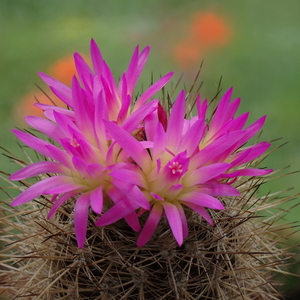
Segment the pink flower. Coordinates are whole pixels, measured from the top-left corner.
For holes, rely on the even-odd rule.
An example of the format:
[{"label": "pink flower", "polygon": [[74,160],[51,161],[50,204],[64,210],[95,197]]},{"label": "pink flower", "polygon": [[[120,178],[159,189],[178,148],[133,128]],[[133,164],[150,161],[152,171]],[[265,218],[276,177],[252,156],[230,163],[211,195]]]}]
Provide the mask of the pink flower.
[{"label": "pink flower", "polygon": [[[243,129],[247,119],[248,113],[234,118],[240,101],[237,99],[230,103],[232,88],[221,99],[210,126],[206,125],[207,101],[201,102],[198,96],[197,103],[198,115],[190,119],[185,118],[185,94],[181,91],[173,106],[167,124],[166,131],[164,128],[165,122],[161,122],[160,113],[154,112],[148,115],[144,121],[144,128],[146,141],[139,141],[123,129],[112,122],[105,120],[105,126],[110,135],[119,145],[124,155],[133,160],[135,168],[131,170],[118,168],[111,172],[112,182],[122,195],[112,208],[103,214],[96,222],[96,226],[104,226],[112,223],[140,209],[139,215],[146,211],[138,205],[138,200],[133,196],[127,197],[128,184],[135,188],[139,188],[150,203],[151,209],[147,220],[138,238],[137,245],[142,246],[149,241],[164,213],[177,242],[180,246],[189,233],[185,211],[185,206],[195,211],[213,226],[213,221],[205,208],[221,210],[225,209],[224,205],[216,196],[240,196],[239,191],[231,185],[238,176],[261,176],[267,174],[272,170],[251,169],[244,167],[246,163],[256,158],[266,151],[270,144],[265,142],[243,148],[242,147],[248,140],[260,130],[266,117],[261,118],[253,124]],[[232,178],[230,185],[228,178]]]},{"label": "pink flower", "polygon": [[[196,100],[197,115],[191,118],[186,117],[185,93],[181,92],[174,103],[169,116],[158,100],[150,100],[171,78],[172,73],[167,74],[152,85],[137,100],[132,93],[149,55],[149,46],[140,52],[137,46],[135,50],[127,70],[121,77],[120,82],[116,85],[112,74],[102,57],[97,45],[91,40],[91,49],[92,71],[80,55],[75,53],[75,63],[79,79],[74,76],[71,88],[44,74],[39,74],[55,93],[70,109],[42,104],[35,105],[43,110],[47,119],[32,116],[26,117],[26,122],[36,130],[46,135],[50,141],[45,141],[29,133],[16,130],[12,130],[22,142],[44,156],[45,160],[28,165],[10,176],[10,180],[21,180],[38,175],[41,180],[29,187],[12,201],[12,206],[22,205],[42,195],[52,195],[52,205],[47,218],[52,217],[65,202],[70,199],[74,200],[74,226],[78,245],[81,249],[85,243],[89,209],[102,216],[96,221],[96,226],[105,226],[124,218],[132,229],[141,232],[136,244],[141,247],[151,239],[162,216],[166,216],[176,241],[180,246],[188,235],[188,223],[184,212],[191,208],[213,226],[214,222],[207,209],[224,210],[227,204],[216,197],[223,196],[240,196],[239,191],[232,185],[237,178],[243,176],[264,176],[272,170],[249,169],[245,165],[264,153],[271,144],[264,142],[249,146],[243,146],[263,127],[265,116],[244,129],[249,114],[234,117],[239,105],[239,98],[231,102],[232,89],[226,92],[219,104],[210,123],[207,123],[207,101],[201,102],[200,95]],[[141,231],[139,216],[146,214],[147,219]]]},{"label": "pink flower", "polygon": [[[15,206],[24,204],[42,195],[52,195],[53,204],[48,215],[48,219],[52,217],[63,203],[74,196],[77,196],[74,211],[74,223],[76,236],[79,248],[83,247],[85,241],[89,207],[97,214],[102,213],[105,196],[109,194],[112,201],[118,203],[119,199],[118,191],[114,191],[114,184],[110,175],[114,168],[121,168],[130,171],[132,170],[132,164],[124,160],[124,155],[118,155],[119,147],[111,141],[111,137],[105,126],[105,121],[109,120],[124,130],[129,135],[137,133],[143,129],[142,122],[150,114],[157,110],[158,100],[147,101],[168,82],[173,73],[167,74],[152,85],[135,101],[134,88],[140,76],[148,57],[150,48],[147,47],[139,53],[138,46],[135,50],[127,70],[122,76],[117,87],[111,71],[103,59],[96,44],[92,39],[91,44],[91,56],[93,67],[93,72],[78,53],[74,54],[75,63],[80,82],[74,75],[72,89],[45,74],[40,73],[41,78],[48,84],[56,96],[66,103],[70,109],[66,109],[50,105],[36,104],[39,108],[43,109],[47,119],[31,116],[27,117],[26,121],[30,126],[44,134],[54,142],[48,142],[28,133],[17,130],[12,130],[23,143],[45,156],[45,161],[30,164],[10,176],[10,180],[19,180],[43,174],[42,179],[27,189],[14,199],[11,205]],[[138,206],[146,209],[150,208],[149,203],[138,188],[132,188],[127,184],[127,195],[138,201]],[[136,216],[130,212],[125,218],[136,231],[140,229]]]}]

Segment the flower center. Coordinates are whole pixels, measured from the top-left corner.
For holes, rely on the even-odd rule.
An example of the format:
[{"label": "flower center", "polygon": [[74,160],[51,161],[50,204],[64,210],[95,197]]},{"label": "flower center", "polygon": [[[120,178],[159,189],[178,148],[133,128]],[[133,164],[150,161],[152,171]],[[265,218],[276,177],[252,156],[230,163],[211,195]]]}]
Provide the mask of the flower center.
[{"label": "flower center", "polygon": [[80,145],[77,140],[78,139],[74,138],[70,140],[70,145],[76,148],[79,147],[80,147]]},{"label": "flower center", "polygon": [[169,166],[169,167],[171,170],[172,174],[175,174],[173,175],[180,173],[184,172],[183,171],[182,166],[182,164],[181,164],[177,161],[172,162]]}]

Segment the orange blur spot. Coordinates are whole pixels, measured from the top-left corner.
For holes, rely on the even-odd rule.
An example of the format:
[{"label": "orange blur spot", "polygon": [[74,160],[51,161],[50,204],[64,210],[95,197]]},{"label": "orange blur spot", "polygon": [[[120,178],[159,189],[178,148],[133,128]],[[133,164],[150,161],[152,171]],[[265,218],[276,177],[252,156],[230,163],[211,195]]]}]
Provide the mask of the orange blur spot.
[{"label": "orange blur spot", "polygon": [[198,49],[197,45],[194,44],[193,41],[188,40],[184,40],[184,41],[176,45],[173,50],[173,54],[179,64],[185,69],[192,65],[200,60],[200,52]]},{"label": "orange blur spot", "polygon": [[208,12],[206,13],[196,13],[193,17],[193,21],[190,27],[190,34],[192,38],[199,41],[199,46],[208,50],[209,50],[213,47],[220,45],[221,46],[226,46],[230,40],[231,34],[231,30],[229,27],[221,17],[212,12]]},{"label": "orange blur spot", "polygon": [[199,64],[201,59],[208,52],[220,47],[225,47],[230,41],[232,34],[232,30],[222,17],[213,12],[197,12],[191,16],[191,22],[189,25],[186,37],[174,47],[173,52],[174,57],[181,67],[186,69]]}]

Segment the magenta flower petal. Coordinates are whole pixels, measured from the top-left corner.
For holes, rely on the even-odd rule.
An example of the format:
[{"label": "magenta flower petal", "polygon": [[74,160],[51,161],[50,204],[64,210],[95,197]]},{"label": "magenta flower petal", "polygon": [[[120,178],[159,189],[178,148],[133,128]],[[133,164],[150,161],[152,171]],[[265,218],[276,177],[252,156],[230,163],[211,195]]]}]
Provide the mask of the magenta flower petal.
[{"label": "magenta flower petal", "polygon": [[93,128],[93,117],[89,111],[88,106],[85,95],[84,94],[76,77],[73,77],[72,86],[72,94],[76,123],[80,131],[84,134],[91,133],[91,129]]},{"label": "magenta flower petal", "polygon": [[245,129],[246,133],[247,133],[245,137],[248,140],[252,137],[259,132],[259,131],[263,126],[266,120],[266,116],[264,116],[262,117],[252,124]]},{"label": "magenta flower petal", "polygon": [[214,196],[240,196],[240,192],[235,188],[228,184],[218,184],[220,183],[208,184],[207,183],[202,187],[201,187],[200,191],[209,195]]},{"label": "magenta flower petal", "polygon": [[74,117],[74,111],[51,105],[44,104],[40,103],[35,103],[34,105],[39,108],[43,110],[44,111],[44,115],[50,120],[54,122],[55,122],[54,113],[54,112],[58,112],[62,114],[66,115],[70,117]]},{"label": "magenta flower petal", "polygon": [[50,177],[38,182],[31,186],[14,199],[12,203],[11,202],[11,206],[16,206],[21,205],[30,201],[38,197],[43,194],[45,190],[53,188],[65,183],[69,181],[69,177],[65,176],[56,176],[54,177]]},{"label": "magenta flower petal", "polygon": [[102,79],[103,88],[104,88],[106,95],[111,97],[112,102],[117,101],[120,99],[113,99],[113,97],[117,98],[115,97],[119,94],[118,93],[114,79],[114,77],[110,69],[106,63],[107,62],[103,61],[103,73],[101,77]]},{"label": "magenta flower petal", "polygon": [[140,207],[136,202],[129,200],[124,194],[124,198],[120,201],[119,201],[111,208],[106,212],[96,221],[95,225],[98,226],[105,226],[113,223],[127,216]]},{"label": "magenta flower petal", "polygon": [[[230,120],[224,124],[216,131],[215,132],[210,129],[206,137],[206,143],[211,143],[218,138],[227,133],[235,131],[242,130],[248,118],[249,114],[250,113],[246,113],[234,119]],[[248,141],[247,135],[245,129],[243,138],[241,138],[235,146],[237,150],[237,148],[242,145],[247,141]]]},{"label": "magenta flower petal", "polygon": [[43,194],[59,194],[68,192],[73,191],[77,191],[83,188],[83,186],[79,184],[77,184],[73,182],[64,182],[66,183],[62,183],[54,187],[49,188],[44,191]]},{"label": "magenta flower petal", "polygon": [[102,186],[99,186],[99,187],[93,190],[92,191],[90,195],[90,202],[92,210],[97,213],[100,214],[102,213],[103,201],[103,190]]},{"label": "magenta flower petal", "polygon": [[146,186],[145,180],[143,176],[138,172],[132,170],[122,169],[119,169],[112,171],[109,175],[114,178],[124,182],[128,183],[132,185],[136,185],[140,187],[145,188]]},{"label": "magenta flower petal", "polygon": [[130,117],[127,118],[124,122],[122,126],[122,128],[128,132],[130,132],[134,131],[143,120],[148,115],[157,109],[158,102],[154,100],[145,104],[133,113],[132,113]]},{"label": "magenta flower petal", "polygon": [[94,179],[98,179],[103,177],[103,175],[105,175],[107,168],[106,168],[99,164],[95,163],[87,165],[86,170],[87,174],[92,178]]},{"label": "magenta flower petal", "polygon": [[155,204],[152,208],[148,218],[143,228],[142,229],[140,234],[137,240],[137,246],[140,247],[144,246],[150,239],[153,234],[154,233],[161,218],[163,212],[163,208],[161,204]]},{"label": "magenta flower petal", "polygon": [[154,197],[155,199],[160,201],[164,201],[164,199],[159,195],[155,193],[151,192],[150,191],[150,195]]},{"label": "magenta flower petal", "polygon": [[27,166],[20,170],[12,174],[9,178],[11,180],[23,180],[23,179],[32,177],[40,174],[49,173],[63,173],[65,170],[64,166],[56,162],[48,161],[40,161],[42,162],[37,162]]},{"label": "magenta flower petal", "polygon": [[152,112],[151,114],[147,115],[143,122],[144,128],[143,133],[147,132],[146,140],[149,141],[153,141],[154,139],[156,129],[159,122],[158,114],[159,107],[162,105],[158,102],[157,110]]},{"label": "magenta flower petal", "polygon": [[53,217],[53,216],[62,204],[72,197],[77,194],[77,191],[73,191],[66,193],[62,195],[55,201],[50,210],[48,214],[47,219],[49,219]]},{"label": "magenta flower petal", "polygon": [[[124,78],[128,78],[130,88],[129,89],[129,93],[132,92],[136,82],[138,80],[139,76],[140,75],[136,73],[138,64],[139,54],[139,46],[137,46],[134,50],[132,57],[126,72],[123,75],[126,77]],[[146,63],[146,60],[143,62]]]},{"label": "magenta flower petal", "polygon": [[72,100],[69,95],[70,94],[67,94],[65,90],[61,89],[58,89],[54,87],[49,86],[51,90],[55,96],[63,101],[68,107],[72,108],[73,104],[72,106]]},{"label": "magenta flower petal", "polygon": [[96,75],[101,75],[103,71],[103,60],[102,55],[95,41],[92,38],[90,45],[90,49],[92,62],[94,71]]},{"label": "magenta flower petal", "polygon": [[[96,99],[95,107],[95,111],[94,116],[95,114],[94,121],[94,130],[98,147],[100,151],[105,153],[105,149],[106,149],[104,145],[106,145],[107,137],[106,130],[103,121],[104,119],[108,119],[108,115],[106,114],[107,110],[108,110],[105,102],[101,99]],[[100,98],[102,94],[101,92],[100,96]]]},{"label": "magenta flower petal", "polygon": [[84,83],[86,89],[89,89],[91,92],[92,86],[92,81],[93,75],[91,70],[87,64],[79,53],[74,53],[74,60],[77,72],[82,83]]},{"label": "magenta flower petal", "polygon": [[153,158],[156,159],[162,156],[165,151],[166,147],[166,135],[162,124],[158,122],[156,132],[154,137],[153,150],[152,148]]},{"label": "magenta flower petal", "polygon": [[[236,113],[239,107],[241,100],[242,99],[238,98],[234,100],[228,105],[228,109],[226,121],[232,119]],[[233,90],[233,88],[230,89]]]},{"label": "magenta flower petal", "polygon": [[[236,154],[232,155],[232,158],[230,159],[234,159],[231,163],[233,167],[237,166],[238,165],[244,164],[258,157],[264,153],[270,146],[271,144],[265,142],[261,142],[261,143],[254,145]],[[242,155],[245,154],[247,155]]]},{"label": "magenta flower petal", "polygon": [[72,169],[72,160],[71,158],[66,152],[51,144],[47,145],[46,146],[46,147],[51,154],[51,156],[50,157],[55,160],[67,167],[67,168]]},{"label": "magenta flower petal", "polygon": [[230,164],[226,163],[215,163],[217,164],[213,164],[200,168],[197,169],[187,176],[185,178],[185,185],[194,186],[194,185],[203,183],[218,176],[223,173],[227,171],[231,166]]},{"label": "magenta flower petal", "polygon": [[[210,129],[212,132],[216,132],[228,119],[228,111],[231,112],[226,108],[228,108],[230,100],[232,95],[233,90],[231,87],[223,96],[219,103],[215,113],[212,121],[210,125]],[[232,117],[233,117],[232,113],[231,116]],[[235,113],[235,112],[236,111],[232,112]]]},{"label": "magenta flower petal", "polygon": [[71,135],[70,128],[75,131],[77,130],[78,132],[78,129],[74,122],[74,118],[59,112],[55,111],[53,111],[53,113],[54,119],[63,135],[64,136],[60,138],[62,139],[66,137],[70,138],[72,137]]},{"label": "magenta flower petal", "polygon": [[12,129],[13,133],[25,144],[31,148],[44,155],[53,159],[55,159],[54,158],[51,153],[46,146],[50,146],[51,144],[36,137],[28,133],[23,132],[15,129]]},{"label": "magenta flower petal", "polygon": [[184,91],[181,91],[176,100],[172,108],[169,121],[168,123],[168,127],[166,133],[167,140],[166,144],[168,148],[172,151],[176,151],[179,145],[181,136],[183,129],[184,118],[185,112],[185,96]]},{"label": "magenta flower petal", "polygon": [[41,77],[44,82],[52,88],[52,90],[57,91],[59,92],[57,96],[68,105],[68,106],[73,107],[72,102],[71,90],[69,87],[55,79],[41,72],[38,72],[39,76]]},{"label": "magenta flower petal", "polygon": [[87,178],[88,177],[87,168],[88,165],[86,161],[80,157],[76,156],[73,156],[72,160],[73,164],[76,169],[81,175],[83,179]]},{"label": "magenta flower petal", "polygon": [[70,145],[72,150],[74,150],[73,154],[75,154],[75,153],[84,159],[88,164],[93,163],[98,161],[98,154],[96,149],[89,143],[87,139],[78,132],[73,130],[70,127],[70,133],[71,131],[73,136],[72,140],[64,140]]},{"label": "magenta flower petal", "polygon": [[245,133],[242,131],[235,131],[222,136],[216,140],[215,141],[199,151],[193,158],[193,162],[195,165],[199,167],[204,165],[208,163],[218,156],[222,154],[231,147],[238,142],[238,141]]},{"label": "magenta flower petal", "polygon": [[138,217],[135,211],[130,213],[124,217],[125,220],[128,224],[134,231],[138,232],[142,229],[141,228]]},{"label": "magenta flower petal", "polygon": [[238,130],[242,130],[245,125],[247,121],[249,116],[249,112],[247,112],[228,122],[224,126],[225,130],[229,130],[233,131]]},{"label": "magenta flower petal", "polygon": [[[122,96],[122,101],[121,108],[118,114],[117,118],[117,122],[118,124],[122,124],[125,120],[126,121],[128,120],[126,119],[130,108],[131,100],[131,96],[127,94],[127,88],[128,87],[122,89],[126,89],[126,93],[125,91],[123,91]],[[134,130],[136,128],[135,126]]]},{"label": "magenta flower petal", "polygon": [[[139,78],[141,73],[143,70],[146,63],[147,62],[150,51],[150,46],[146,46],[141,52],[139,55],[137,69],[135,71],[135,77],[133,73],[131,78],[135,78],[137,79]],[[134,84],[135,85],[136,81]]]},{"label": "magenta flower petal", "polygon": [[200,95],[198,95],[196,101],[196,105],[198,117],[200,120],[201,118],[205,119],[208,107],[208,101],[206,100],[203,101],[203,103],[201,103],[201,99]]},{"label": "magenta flower petal", "polygon": [[134,110],[138,109],[140,107],[149,99],[166,85],[169,81],[173,75],[173,72],[170,72],[161,78],[157,81],[145,91],[137,101],[134,106]]},{"label": "magenta flower petal", "polygon": [[196,205],[196,204],[189,202],[181,202],[185,205],[189,207],[199,214],[201,216],[212,226],[214,226],[214,223],[212,219],[209,214],[204,207]]},{"label": "magenta flower petal", "polygon": [[126,76],[128,83],[128,90],[131,95],[136,84],[147,61],[149,55],[150,49],[148,45],[139,55],[139,47],[136,47],[134,51],[133,55],[127,70],[126,72]]},{"label": "magenta flower petal", "polygon": [[169,188],[168,194],[168,198],[174,198],[176,199],[178,195],[182,190],[185,187],[181,184],[177,184],[172,186]]},{"label": "magenta flower petal", "polygon": [[272,169],[253,169],[249,168],[247,169],[243,169],[228,173],[229,174],[224,174],[223,177],[228,178],[234,178],[240,176],[253,176],[257,177],[266,175],[273,171]]},{"label": "magenta flower petal", "polygon": [[79,248],[83,248],[85,242],[87,227],[88,215],[90,203],[89,195],[87,194],[81,194],[83,195],[79,196],[76,202],[74,210],[74,225],[77,242]]},{"label": "magenta flower petal", "polygon": [[181,140],[178,150],[180,152],[187,150],[187,156],[191,156],[199,145],[200,141],[204,135],[205,129],[204,119],[201,119],[197,120],[183,137]]},{"label": "magenta flower petal", "polygon": [[[227,150],[227,155],[229,155],[242,146],[252,137],[258,132],[263,125],[265,121],[265,117],[262,117],[262,118],[258,120],[254,123],[245,129],[243,130],[245,134],[244,135],[237,143]],[[253,145],[253,147],[255,146],[257,145]],[[262,142],[265,143],[266,145],[266,142]]]},{"label": "magenta flower petal", "polygon": [[216,198],[201,192],[194,191],[186,194],[180,195],[180,199],[185,203],[187,202],[195,204],[199,206],[207,207],[213,209],[221,210],[225,209],[224,205]]},{"label": "magenta flower petal", "polygon": [[34,116],[29,116],[25,118],[25,120],[29,125],[42,133],[43,133],[53,140],[59,143],[60,139],[64,137],[57,125],[56,125],[52,122],[43,118]]},{"label": "magenta flower petal", "polygon": [[182,226],[183,239],[185,239],[188,235],[188,225],[185,213],[183,208],[181,204],[179,203],[177,203],[175,204],[180,215]]},{"label": "magenta flower petal", "polygon": [[150,209],[150,205],[148,201],[148,200],[143,193],[136,185],[130,184],[126,182],[120,180],[114,179],[112,179],[111,183],[127,197],[131,199],[131,201],[137,203],[139,206],[140,207],[145,209],[148,210]]},{"label": "magenta flower petal", "polygon": [[105,121],[105,125],[109,133],[118,143],[127,153],[134,161],[144,169],[149,167],[150,158],[149,155],[142,145],[132,136],[128,133],[116,125],[111,122],[109,122]]},{"label": "magenta flower petal", "polygon": [[164,208],[165,213],[170,226],[173,234],[179,246],[181,246],[183,242],[183,227],[180,212],[179,214],[178,208],[174,205],[168,202],[164,201],[165,202],[161,202]]}]

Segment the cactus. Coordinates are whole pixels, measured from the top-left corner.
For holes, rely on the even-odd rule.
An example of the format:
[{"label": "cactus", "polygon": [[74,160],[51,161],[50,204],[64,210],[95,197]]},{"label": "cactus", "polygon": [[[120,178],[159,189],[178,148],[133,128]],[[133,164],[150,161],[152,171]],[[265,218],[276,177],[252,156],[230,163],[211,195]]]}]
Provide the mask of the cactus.
[{"label": "cactus", "polygon": [[[22,146],[26,160],[6,151],[8,157],[24,168],[11,175],[4,172],[2,178],[9,185],[2,188],[7,197],[3,204],[1,238],[6,246],[1,252],[2,257],[0,274],[1,290],[8,299],[145,299],[244,299],[277,299],[281,297],[276,288],[275,273],[288,274],[287,266],[293,262],[293,255],[290,248],[281,245],[293,224],[281,224],[277,222],[287,211],[273,212],[278,206],[291,200],[294,196],[284,196],[283,191],[258,197],[257,191],[262,184],[276,176],[274,171],[259,168],[264,158],[272,152],[269,143],[264,142],[245,147],[245,142],[262,128],[264,117],[243,130],[248,114],[233,118],[239,101],[230,102],[231,90],[225,93],[219,104],[216,96],[209,104],[192,93],[193,88],[187,93],[181,92],[173,104],[164,92],[161,100],[146,101],[166,84],[171,75],[162,78],[137,99],[132,100],[132,107],[124,114],[125,103],[114,103],[119,110],[112,110],[103,115],[104,121],[94,133],[89,135],[84,108],[77,103],[72,109],[72,101],[87,101],[90,83],[82,78],[89,72],[81,59],[76,53],[75,59],[84,88],[74,78],[71,92],[46,75],[40,75],[68,105],[71,110],[40,106],[52,123],[33,117],[26,119],[30,125],[48,136],[49,140],[45,142],[36,137],[34,131],[14,131],[21,141],[38,152],[39,162],[33,163],[26,147]],[[94,167],[97,162],[91,162],[93,154],[88,157],[78,151],[82,157],[63,167],[56,163],[53,153],[54,146],[71,156],[75,154],[68,147],[91,149],[98,155],[95,142],[103,152],[105,147],[114,154],[99,173],[102,177],[100,190],[93,179],[88,180],[80,172],[84,158]],[[136,51],[127,71],[123,74],[121,89],[111,88],[117,100],[132,97],[136,79],[125,78],[141,71],[146,59],[148,48],[140,53]],[[61,129],[62,124],[69,121],[83,132],[87,143],[73,137],[69,144],[57,142],[66,129]],[[172,153],[171,158],[163,156],[156,170],[157,177],[147,171],[145,158],[151,164],[159,151],[155,149],[155,143],[159,144],[158,137],[167,141],[163,155]],[[95,73],[100,72],[99,51],[92,40],[92,55]],[[169,126],[174,126],[185,142],[175,146],[174,133]],[[202,153],[209,157],[204,165],[193,166]],[[192,146],[194,135],[185,133],[203,125],[203,132],[194,131],[197,146]],[[152,132],[150,120],[156,119],[157,136]],[[197,106],[198,121],[192,119],[193,106]],[[180,115],[190,127],[186,129],[180,125]],[[107,82],[112,85],[109,73],[104,66]],[[105,134],[105,143],[99,142],[99,133]],[[58,125],[55,132],[48,130],[56,121]],[[13,189],[22,193],[15,197],[11,196]],[[57,177],[56,185],[49,186],[49,182]],[[140,192],[140,203],[134,198]],[[74,179],[75,184],[68,181],[67,176]],[[229,144],[221,151],[227,138]],[[203,198],[194,200],[195,193]],[[37,172],[35,165],[45,170]],[[97,122],[93,113],[91,123]],[[133,178],[126,178],[125,174],[131,174]],[[142,144],[146,146],[135,152]],[[215,149],[217,155],[210,154]],[[133,193],[131,189],[136,188],[137,192]],[[92,196],[96,189],[97,197]],[[61,186],[59,180],[65,180]],[[118,198],[122,194],[125,200]],[[95,75],[95,82],[100,79]],[[162,183],[163,189],[157,188]],[[83,205],[88,196],[89,201]]]}]

